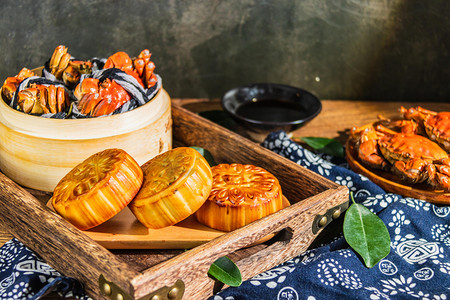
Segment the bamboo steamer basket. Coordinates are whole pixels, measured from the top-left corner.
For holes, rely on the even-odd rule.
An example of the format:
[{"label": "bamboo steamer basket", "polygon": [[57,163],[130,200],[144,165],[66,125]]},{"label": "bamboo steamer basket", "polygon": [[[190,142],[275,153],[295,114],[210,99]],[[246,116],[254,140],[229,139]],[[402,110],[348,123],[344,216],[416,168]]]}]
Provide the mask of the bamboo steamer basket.
[{"label": "bamboo steamer basket", "polygon": [[171,99],[167,92],[162,87],[154,98],[146,104],[128,112],[109,116],[84,119],[52,119],[29,115],[13,109],[2,98],[0,102],[0,169],[4,174],[17,183],[26,187],[43,191],[52,192],[59,181],[75,166],[93,154],[108,148],[119,148],[125,150],[141,165],[155,156],[172,148],[172,132]]}]

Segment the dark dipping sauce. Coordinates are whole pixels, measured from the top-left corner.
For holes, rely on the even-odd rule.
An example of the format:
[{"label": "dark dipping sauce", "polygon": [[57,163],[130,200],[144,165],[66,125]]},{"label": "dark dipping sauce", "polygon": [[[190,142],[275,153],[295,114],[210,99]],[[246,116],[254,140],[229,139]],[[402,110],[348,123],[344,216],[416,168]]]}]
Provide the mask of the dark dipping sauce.
[{"label": "dark dipping sauce", "polygon": [[290,122],[303,119],[308,116],[306,111],[304,111],[300,105],[290,101],[274,99],[256,99],[256,100],[244,103],[239,106],[236,111],[236,114],[244,118],[258,121],[271,122]]}]

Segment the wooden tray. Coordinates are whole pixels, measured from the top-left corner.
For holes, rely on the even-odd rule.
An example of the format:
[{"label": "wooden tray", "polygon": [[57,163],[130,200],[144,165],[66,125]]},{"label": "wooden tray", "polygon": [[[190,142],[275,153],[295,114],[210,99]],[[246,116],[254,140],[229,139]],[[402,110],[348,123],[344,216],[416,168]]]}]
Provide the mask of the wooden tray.
[{"label": "wooden tray", "polygon": [[[126,207],[115,216],[104,223],[89,230],[82,232],[107,249],[189,249],[210,241],[227,233],[210,228],[198,222],[194,215],[172,226],[159,229],[153,229],[147,228],[141,224],[130,210]],[[272,233],[250,245],[251,246],[267,241],[276,234]],[[286,197],[283,197],[283,208],[288,207],[290,204]],[[53,212],[54,210],[50,201],[46,204]]]},{"label": "wooden tray", "polygon": [[431,203],[449,205],[450,203],[450,193],[447,193],[441,190],[435,190],[428,185],[423,184],[409,185],[403,182],[395,175],[387,171],[377,170],[369,168],[361,164],[357,157],[357,152],[355,148],[355,143],[350,137],[346,144],[346,157],[349,165],[352,170],[365,176],[378,185],[386,191],[399,194],[405,197],[410,197],[427,201]]},{"label": "wooden tray", "polygon": [[[53,267],[65,275],[77,278],[83,283],[87,292],[95,299],[109,298],[114,299],[151,299],[155,295],[166,300],[170,292],[172,299],[204,299],[224,287],[209,277],[206,272],[215,260],[226,255],[232,259],[240,269],[243,279],[248,279],[304,252],[324,226],[348,207],[348,189],[322,177],[240,136],[177,106],[172,106],[174,146],[198,146],[209,150],[217,162],[230,163],[249,163],[265,168],[279,179],[284,194],[292,204],[280,211],[187,251],[183,250],[108,250],[50,210],[43,201],[36,198],[43,196],[37,191],[33,195],[0,173],[0,209],[3,227],[38,254]],[[279,232],[275,237],[264,243],[251,247],[246,247],[268,235]]]}]

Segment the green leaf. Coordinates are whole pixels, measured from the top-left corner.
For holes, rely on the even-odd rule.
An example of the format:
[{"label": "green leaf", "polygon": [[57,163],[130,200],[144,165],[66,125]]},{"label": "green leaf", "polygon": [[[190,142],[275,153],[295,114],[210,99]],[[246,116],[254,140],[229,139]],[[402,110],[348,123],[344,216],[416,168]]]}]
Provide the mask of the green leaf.
[{"label": "green leaf", "polygon": [[230,286],[236,287],[241,285],[242,281],[241,273],[239,269],[228,257],[224,256],[216,260],[210,267],[208,274],[221,282]]},{"label": "green leaf", "polygon": [[342,144],[336,140],[334,139],[319,137],[301,137],[299,138],[303,141],[309,146],[314,149],[324,153],[338,157],[344,157],[344,149]]},{"label": "green leaf", "polygon": [[353,194],[352,197],[353,203],[347,210],[344,218],[343,231],[345,239],[350,246],[361,256],[365,264],[368,268],[372,268],[374,266],[382,259],[388,255],[390,251],[390,238],[388,230],[382,220],[363,205],[355,203],[353,199]]},{"label": "green leaf", "polygon": [[217,165],[217,164],[214,159],[211,153],[207,150],[203,148],[195,146],[192,146],[190,147],[198,151],[207,161],[211,167]]}]

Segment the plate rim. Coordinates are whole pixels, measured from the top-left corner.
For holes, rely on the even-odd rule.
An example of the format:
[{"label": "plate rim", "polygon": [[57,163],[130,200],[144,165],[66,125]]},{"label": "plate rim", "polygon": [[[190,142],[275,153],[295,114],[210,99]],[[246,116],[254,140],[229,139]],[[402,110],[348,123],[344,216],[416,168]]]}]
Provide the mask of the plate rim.
[{"label": "plate rim", "polygon": [[[401,182],[401,179],[394,181],[387,179],[371,171],[369,167],[362,165],[359,160],[354,154],[355,141],[350,136],[347,140],[345,147],[346,159],[351,169],[356,172],[365,176],[378,185],[386,191],[398,194],[404,197],[410,197],[436,204],[446,205],[450,205],[450,194],[442,191],[438,191],[426,190],[414,187]],[[419,195],[422,198],[418,198]],[[379,171],[382,172],[387,172],[385,171]]]}]

